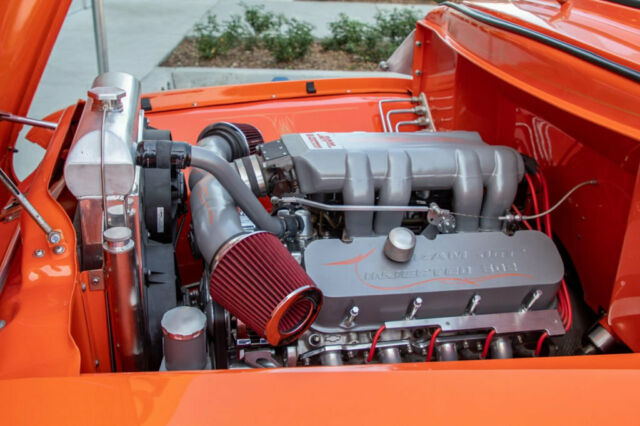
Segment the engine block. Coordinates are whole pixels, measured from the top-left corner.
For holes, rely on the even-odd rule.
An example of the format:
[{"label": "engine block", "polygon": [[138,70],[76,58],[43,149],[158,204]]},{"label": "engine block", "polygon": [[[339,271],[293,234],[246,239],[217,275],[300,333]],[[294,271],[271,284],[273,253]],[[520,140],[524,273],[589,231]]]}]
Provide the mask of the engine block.
[{"label": "engine block", "polygon": [[[296,232],[279,235],[289,254],[298,261],[319,293],[317,318],[308,315],[297,340],[280,349],[286,353],[286,365],[359,363],[378,355],[380,363],[424,360],[437,344],[436,359],[457,359],[458,352],[466,348],[472,353],[460,356],[471,358],[479,352],[470,346],[484,340],[490,331],[500,334],[494,342],[501,348],[493,357],[510,357],[510,339],[522,334],[547,332],[551,337],[565,333],[554,305],[564,274],[563,261],[553,241],[543,232],[507,229],[503,218],[512,206],[525,172],[524,158],[513,148],[486,144],[476,132],[453,132],[379,133],[319,133],[285,134],[278,140],[257,146],[256,154],[233,159],[223,141],[205,140],[199,142],[232,163],[245,188],[249,187],[255,196],[270,196],[275,210],[269,220],[278,218],[296,227]],[[216,275],[220,248],[247,232],[240,221],[237,207],[244,201],[228,194],[219,181],[210,178],[192,181],[191,209],[198,247]],[[253,366],[261,366],[256,360],[263,356],[273,365],[278,350],[243,337],[241,361]],[[263,306],[242,296],[238,306],[227,306],[217,293],[220,284],[211,282],[210,295],[247,326],[248,317],[242,312]],[[257,255],[251,263],[234,265],[235,274],[246,274],[248,283],[278,262],[261,265]],[[412,241],[411,249],[391,248],[394,232]],[[447,341],[430,341],[438,329]],[[253,211],[244,211],[250,219],[262,219]],[[379,337],[380,349],[371,351]],[[282,305],[289,298],[272,300]],[[253,329],[262,338],[266,333]]]}]

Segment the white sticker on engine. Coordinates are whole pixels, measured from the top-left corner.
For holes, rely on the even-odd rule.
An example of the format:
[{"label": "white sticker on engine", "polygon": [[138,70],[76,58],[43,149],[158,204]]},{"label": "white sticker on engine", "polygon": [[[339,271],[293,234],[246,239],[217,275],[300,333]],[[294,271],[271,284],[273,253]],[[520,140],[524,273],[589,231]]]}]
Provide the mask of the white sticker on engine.
[{"label": "white sticker on engine", "polygon": [[239,214],[241,226],[245,232],[249,232],[250,233],[255,232],[257,227],[254,223],[241,209],[237,208],[237,210]]},{"label": "white sticker on engine", "polygon": [[329,133],[306,133],[300,135],[308,148],[311,149],[338,149],[342,148],[340,145],[336,144],[332,137]]},{"label": "white sticker on engine", "polygon": [[164,231],[164,216],[165,211],[164,207],[157,207],[156,211],[157,221],[157,232],[159,233],[163,233]]}]

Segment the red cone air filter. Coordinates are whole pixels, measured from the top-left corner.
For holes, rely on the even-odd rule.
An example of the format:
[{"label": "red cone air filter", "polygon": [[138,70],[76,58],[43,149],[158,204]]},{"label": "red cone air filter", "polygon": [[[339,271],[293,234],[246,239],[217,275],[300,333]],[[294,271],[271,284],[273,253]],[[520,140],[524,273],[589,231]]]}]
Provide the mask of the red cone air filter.
[{"label": "red cone air filter", "polygon": [[223,246],[214,259],[210,283],[210,291],[212,298],[254,331],[268,340],[270,344],[275,346],[288,343],[298,338],[314,321],[319,311],[322,301],[322,294],[300,265],[296,262],[276,236],[266,232],[255,232],[234,238]]},{"label": "red cone air filter", "polygon": [[260,131],[255,127],[249,124],[243,123],[230,123],[238,128],[242,133],[245,137],[249,148],[249,154],[251,155],[255,154],[256,150],[256,146],[264,143],[263,137]]},{"label": "red cone air filter", "polygon": [[[263,144],[264,140],[262,134],[257,128],[249,124],[244,123],[217,122],[204,128],[198,137],[198,141],[210,136],[217,136],[229,141],[233,151],[234,157],[251,155],[255,154],[257,145]],[[234,151],[239,148],[239,151]]]}]

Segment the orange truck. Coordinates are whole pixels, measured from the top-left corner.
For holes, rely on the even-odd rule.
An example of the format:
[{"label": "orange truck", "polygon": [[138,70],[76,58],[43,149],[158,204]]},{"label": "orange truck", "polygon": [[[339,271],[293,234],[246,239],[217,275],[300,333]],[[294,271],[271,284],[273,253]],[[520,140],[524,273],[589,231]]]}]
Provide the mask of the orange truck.
[{"label": "orange truck", "polygon": [[[4,1],[0,6],[1,66],[0,138],[5,154],[0,162],[0,423],[5,424],[403,424],[407,423],[637,424],[640,347],[640,14],[636,0],[531,0],[442,3],[423,18],[389,65],[407,72],[407,78],[369,78],[298,81],[140,93],[140,83],[128,73],[99,74],[83,100],[41,120],[24,118],[71,1]],[[20,129],[31,125],[27,138],[47,150],[37,170],[20,182],[12,171],[12,154]]]}]

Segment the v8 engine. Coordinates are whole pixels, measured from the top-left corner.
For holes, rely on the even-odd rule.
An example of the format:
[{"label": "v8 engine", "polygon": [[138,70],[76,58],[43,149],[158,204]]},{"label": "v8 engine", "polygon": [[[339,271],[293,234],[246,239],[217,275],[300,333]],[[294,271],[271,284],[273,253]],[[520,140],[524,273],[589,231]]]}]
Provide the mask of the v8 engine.
[{"label": "v8 engine", "polygon": [[[299,300],[287,326],[296,332],[297,342],[285,341],[280,332],[270,335],[267,326],[250,327],[241,338],[240,327],[229,331],[224,340],[237,342],[238,359],[252,365],[342,364],[374,359],[384,362],[424,359],[435,346],[437,359],[458,359],[462,351],[468,357],[481,356],[475,343],[493,329],[500,334],[492,340],[495,357],[512,357],[512,336],[544,330],[553,335],[565,333],[553,305],[565,268],[552,240],[538,231],[506,232],[499,217],[506,213],[514,201],[525,168],[521,156],[511,148],[488,146],[473,132],[428,132],[397,135],[369,133],[328,134],[318,133],[283,135],[279,140],[256,146],[256,154],[233,159],[228,140],[215,135],[205,136],[197,145],[225,157],[256,197],[268,195],[273,203],[273,217],[294,225],[295,233],[283,234],[282,243],[287,250],[271,248],[270,257],[277,251],[283,255],[268,260],[260,253],[265,247],[235,248],[238,241],[253,238],[256,227],[251,212],[237,209],[238,203],[215,178],[191,177],[191,206],[195,240],[209,268],[204,280],[215,303],[220,303],[239,324],[250,324],[265,302],[265,290],[245,298],[265,285],[264,271],[294,259],[305,269],[305,278],[294,282],[315,286],[318,297]],[[231,269],[226,269],[230,252],[255,251],[251,259],[236,265],[258,280],[232,298],[219,293],[233,279]],[[269,344],[285,343],[285,348],[271,347],[258,338],[264,337]],[[430,340],[438,329],[443,339]],[[278,316],[274,300],[271,313]],[[371,347],[378,330],[378,341]]]},{"label": "v8 engine", "polygon": [[[172,141],[171,132],[150,128],[127,101],[114,113],[100,103],[98,91],[83,115],[65,169],[68,186],[79,200],[80,257],[84,270],[95,270],[102,261],[113,267],[105,277],[116,357],[125,370],[271,367],[498,358],[533,356],[539,335],[560,336],[566,332],[556,304],[564,274],[563,261],[553,241],[542,232],[522,228],[519,214],[509,213],[522,196],[526,159],[513,148],[488,145],[476,132],[332,133],[320,132],[285,134],[265,144],[259,129],[249,124],[218,122],[203,129],[195,145]],[[181,283],[175,267],[176,244],[186,221],[193,257],[202,259],[199,282]],[[127,94],[138,96],[133,79],[113,72],[95,81],[98,88],[129,87]],[[92,156],[102,114],[107,136],[100,163]],[[91,211],[105,209],[105,223],[88,222]],[[134,133],[135,153],[123,142]]]}]

